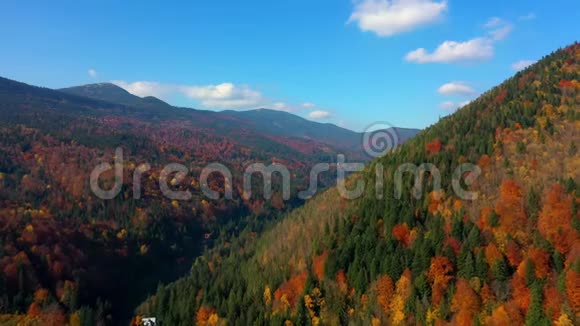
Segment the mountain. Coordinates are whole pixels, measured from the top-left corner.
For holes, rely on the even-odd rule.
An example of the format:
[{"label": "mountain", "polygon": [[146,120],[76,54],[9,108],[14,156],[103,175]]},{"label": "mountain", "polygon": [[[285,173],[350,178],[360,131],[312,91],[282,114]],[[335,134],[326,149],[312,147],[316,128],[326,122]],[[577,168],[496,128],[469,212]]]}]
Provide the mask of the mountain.
[{"label": "mountain", "polygon": [[[174,325],[199,324],[348,325],[426,325],[438,324],[467,325],[572,325],[580,323],[580,163],[578,152],[580,137],[580,44],[576,43],[551,54],[487,92],[471,103],[421,132],[398,149],[371,162],[363,172],[351,176],[345,183],[348,190],[364,184],[364,191],[353,199],[346,199],[343,191],[333,188],[315,197],[262,232],[249,226],[237,236],[227,238],[196,260],[189,276],[159,288],[156,293],[136,310],[136,321],[142,316],[154,316],[162,323]],[[413,186],[416,180],[425,182],[421,187]]]},{"label": "mountain", "polygon": [[[338,148],[348,150],[361,149],[363,134],[339,127],[330,123],[322,123],[314,122],[286,112],[267,109],[256,109],[258,110],[238,111],[227,110],[221,113],[250,121],[254,124],[256,129],[265,131],[274,134],[286,137],[290,137],[311,139],[323,142]],[[398,134],[400,144],[412,137],[420,131],[418,129],[404,128],[397,128],[393,127],[392,130]]]},{"label": "mountain", "polygon": [[95,84],[91,84],[80,86],[58,89],[60,91],[69,94],[115,103],[121,104],[134,107],[142,107],[155,106],[168,108],[172,106],[154,97],[150,97],[142,98],[131,94],[124,89],[112,83],[97,83]]},{"label": "mountain", "polygon": [[280,136],[313,139],[341,148],[347,148],[351,149],[355,148],[361,144],[361,134],[329,123],[322,123],[314,122],[286,112],[267,109],[256,109],[258,110],[238,111],[224,111],[221,113],[249,121],[258,129]]},{"label": "mountain", "polygon": [[[9,312],[51,308],[63,314],[87,305],[89,311],[102,310],[103,316],[94,319],[112,318],[120,321],[161,282],[168,282],[182,275],[190,268],[186,262],[199,255],[203,247],[250,225],[260,229],[285,211],[302,204],[297,192],[307,189],[311,166],[325,162],[331,164],[331,171],[318,177],[321,189],[334,184],[336,154],[345,154],[351,159],[362,158],[361,148],[342,148],[304,135],[272,132],[245,118],[223,113],[174,107],[154,97],[138,97],[113,84],[102,83],[57,90],[37,87],[0,77],[0,217],[0,242],[5,247],[0,252],[0,307]],[[284,201],[282,194],[282,179],[274,174],[272,181],[274,192],[272,198],[264,199],[258,184],[251,184],[252,197],[244,197],[243,172],[250,163],[283,166],[289,170],[291,197]],[[117,156],[116,147],[123,150],[123,185],[115,200],[104,200],[97,197],[90,187],[91,172],[99,163],[110,162]],[[187,177],[174,188],[190,191],[191,199],[186,201],[170,200],[156,182],[168,163],[180,163],[188,169]],[[215,162],[225,165],[233,175],[230,185],[218,174],[209,175],[208,186],[221,194],[219,198],[211,200],[204,195],[200,177],[204,167]],[[134,174],[144,170],[141,194],[135,191]],[[115,176],[104,173],[100,182],[104,185],[113,185]],[[39,290],[47,301],[37,302],[32,299]],[[223,195],[231,189],[233,200],[226,200]],[[313,129],[318,123],[304,122]],[[151,164],[149,169],[142,167],[143,163]]]},{"label": "mountain", "polygon": [[[285,136],[262,130],[249,120],[222,113],[174,107],[154,97],[137,97],[112,84],[98,84],[60,90],[37,87],[0,77],[0,231],[0,324],[10,323],[65,324],[66,318],[79,318],[90,323],[120,323],[130,317],[135,306],[156,290],[158,282],[169,282],[188,273],[191,261],[206,248],[249,227],[260,231],[287,211],[304,203],[297,193],[308,188],[311,167],[319,163],[329,163],[331,170],[318,176],[319,188],[325,188],[335,183],[336,155],[345,152],[351,159],[362,155],[361,151],[340,149],[316,139]],[[266,198],[256,175],[250,187],[251,195],[246,198],[243,174],[250,163],[287,168],[290,175],[290,196],[286,201],[283,193],[284,179],[276,174],[272,176],[272,197]],[[110,200],[102,199],[92,190],[91,175],[101,163],[118,164],[123,169],[119,180],[111,170],[102,173],[96,184],[105,189],[114,189],[115,180],[122,181],[118,195]],[[175,173],[167,175],[169,190],[190,192],[187,201],[167,196],[159,181],[165,177],[164,168],[171,163],[179,163],[187,172],[182,180]],[[215,163],[223,164],[232,175],[228,180],[218,173],[209,173],[206,183],[201,180],[204,168]],[[219,198],[213,199],[205,195],[205,187],[217,192]],[[233,199],[224,198],[229,191]]]},{"label": "mountain", "polygon": [[[343,151],[357,159],[369,159],[364,154],[361,144],[364,134],[339,127],[330,123],[322,123],[311,121],[290,113],[286,112],[262,108],[254,110],[240,111],[228,110],[214,113],[210,111],[197,111],[214,116],[215,120],[208,126],[222,133],[227,133],[232,129],[249,129],[272,136],[296,139],[303,141],[322,143]],[[168,104],[154,97],[146,97],[142,98],[131,94],[119,86],[109,83],[98,83],[66,88],[58,90],[66,93],[114,103],[118,103],[145,109],[155,109],[159,111],[170,111],[172,107]],[[402,143],[415,135],[420,130],[407,128],[391,128],[397,133],[400,143]]]}]

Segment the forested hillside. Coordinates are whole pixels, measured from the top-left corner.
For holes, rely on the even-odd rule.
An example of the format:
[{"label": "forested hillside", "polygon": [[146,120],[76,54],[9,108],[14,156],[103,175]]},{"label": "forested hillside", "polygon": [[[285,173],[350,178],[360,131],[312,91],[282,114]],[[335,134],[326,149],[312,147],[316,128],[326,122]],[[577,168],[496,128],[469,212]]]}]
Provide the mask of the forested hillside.
[{"label": "forested hillside", "polygon": [[[21,322],[36,325],[61,325],[65,323],[91,325],[118,323],[130,318],[134,307],[153,292],[159,282],[168,282],[186,274],[193,260],[203,249],[222,237],[230,237],[249,224],[261,228],[268,220],[275,220],[284,211],[302,203],[295,193],[307,188],[310,166],[320,162],[334,163],[339,150],[316,140],[287,138],[272,134],[262,133],[243,127],[247,123],[235,118],[220,116],[213,112],[173,107],[157,99],[136,97],[113,85],[105,85],[106,101],[91,93],[75,95],[0,78],[0,316],[0,324]],[[251,198],[242,197],[242,173],[249,163],[284,164],[291,172],[291,199],[283,201],[278,178],[273,179],[274,194],[266,201],[261,194],[261,184],[256,176]],[[123,149],[123,185],[118,196],[111,200],[99,199],[89,188],[89,178],[92,170],[101,162],[114,163],[117,146]],[[171,200],[163,195],[159,186],[161,172],[167,163],[185,164],[189,172],[182,181],[172,174],[167,178],[172,190],[189,190],[193,197],[189,200]],[[209,175],[208,186],[220,194],[220,198],[213,200],[203,196],[199,182],[202,168],[213,162],[224,164],[233,174],[232,189],[227,189],[224,177],[217,173]],[[100,176],[103,188],[109,189],[116,178],[111,171]],[[141,193],[134,192],[135,172],[142,173]],[[335,181],[328,175],[321,177],[320,187],[329,186]],[[224,200],[224,192],[232,190],[234,200]]]},{"label": "forested hillside", "polygon": [[[158,288],[157,292],[136,310],[136,321],[142,316],[155,316],[164,325],[247,325],[251,324],[320,325],[356,324],[373,325],[475,325],[572,325],[580,323],[580,158],[577,148],[580,144],[580,45],[576,43],[557,51],[517,74],[452,115],[442,119],[395,151],[372,162],[365,171],[350,178],[346,185],[352,189],[358,181],[366,181],[366,190],[360,199],[343,200],[335,188],[319,195],[262,234],[249,226],[237,237],[228,239],[196,260],[188,277]],[[405,173],[401,199],[395,198],[395,170],[404,163],[435,165],[441,174],[441,191],[433,191],[435,173],[424,172],[425,185],[419,196],[413,196],[413,174]],[[480,166],[481,173],[470,186],[461,181],[462,187],[478,193],[476,200],[462,200],[453,189],[452,174],[463,162]],[[383,188],[376,190],[376,166],[382,167]]]}]

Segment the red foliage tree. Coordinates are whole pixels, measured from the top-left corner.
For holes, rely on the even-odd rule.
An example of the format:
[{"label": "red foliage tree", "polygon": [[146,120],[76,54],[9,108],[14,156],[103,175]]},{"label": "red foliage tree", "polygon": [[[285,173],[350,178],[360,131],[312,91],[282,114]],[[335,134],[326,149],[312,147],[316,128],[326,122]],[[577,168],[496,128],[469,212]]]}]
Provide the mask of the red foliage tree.
[{"label": "red foliage tree", "polygon": [[392,234],[394,238],[402,243],[406,246],[409,246],[410,242],[410,232],[409,228],[406,223],[401,223],[403,224],[398,224],[394,226],[392,230]]},{"label": "red foliage tree", "polygon": [[550,271],[550,258],[549,254],[545,250],[538,248],[529,248],[527,256],[529,260],[533,263],[535,272],[535,276],[538,278],[542,278],[548,275]]},{"label": "red foliage tree", "polygon": [[434,155],[440,152],[440,151],[442,147],[442,142],[438,139],[437,138],[433,140],[425,145],[425,149],[428,153],[430,155]]},{"label": "red foliage tree", "polygon": [[511,240],[507,243],[506,248],[506,256],[510,265],[513,267],[517,267],[521,262],[522,260],[522,256],[521,251],[518,245],[515,241]]}]

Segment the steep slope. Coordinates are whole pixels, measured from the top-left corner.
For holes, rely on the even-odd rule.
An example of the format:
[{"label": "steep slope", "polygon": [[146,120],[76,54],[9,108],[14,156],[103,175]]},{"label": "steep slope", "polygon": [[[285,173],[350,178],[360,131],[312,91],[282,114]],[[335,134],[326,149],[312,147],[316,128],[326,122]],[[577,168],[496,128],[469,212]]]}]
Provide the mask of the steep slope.
[{"label": "steep slope", "polygon": [[[257,132],[238,126],[225,133],[211,125],[236,125],[236,119],[211,112],[169,107],[152,98],[136,99],[122,92],[126,105],[28,85],[0,77],[0,313],[22,313],[30,311],[32,320],[41,325],[51,318],[61,321],[76,314],[93,321],[121,320],[161,282],[167,282],[184,274],[190,267],[190,262],[203,248],[225,234],[236,233],[240,229],[261,219],[276,219],[280,213],[302,203],[295,193],[306,188],[310,167],[322,161],[332,163],[338,150],[317,141],[298,141]],[[279,177],[273,176],[273,198],[264,199],[258,184],[253,184],[251,198],[243,198],[243,172],[249,163],[284,164],[291,172],[291,200],[283,201]],[[123,184],[118,195],[112,200],[99,199],[91,190],[89,181],[92,170],[101,163],[114,164],[117,146],[122,149]],[[189,170],[183,181],[171,173],[168,179],[172,190],[190,191],[191,199],[175,201],[164,195],[159,182],[164,167],[170,163],[181,163]],[[209,176],[207,185],[220,193],[220,199],[210,199],[203,195],[200,177],[203,168],[214,161],[226,165],[232,173],[232,184],[228,188],[223,177],[214,173]],[[117,178],[108,172],[101,175],[100,184],[107,190]],[[135,175],[142,172],[140,193],[134,187]],[[333,183],[332,177],[321,177],[321,188]],[[231,190],[233,200],[224,200],[226,190]]]},{"label": "steep slope", "polygon": [[[196,260],[190,276],[163,287],[136,311],[139,316],[156,316],[162,323],[185,326],[195,319],[198,325],[223,322],[230,324],[374,324],[432,324],[541,325],[553,323],[571,325],[580,323],[580,197],[580,161],[577,148],[580,141],[580,44],[574,44],[550,55],[491,90],[462,109],[425,130],[395,151],[372,162],[365,171],[350,178],[347,183],[348,190],[365,181],[365,191],[359,199],[343,199],[336,188],[314,198],[257,238],[252,228],[247,228],[239,237],[230,240]],[[430,171],[418,172],[426,182],[423,188],[414,190],[413,173],[406,173],[399,182],[396,171],[406,164],[433,164]],[[477,193],[476,199],[460,191],[459,187]],[[466,163],[472,163],[471,171],[456,169]],[[441,175],[441,187],[437,188],[437,172]]]}]

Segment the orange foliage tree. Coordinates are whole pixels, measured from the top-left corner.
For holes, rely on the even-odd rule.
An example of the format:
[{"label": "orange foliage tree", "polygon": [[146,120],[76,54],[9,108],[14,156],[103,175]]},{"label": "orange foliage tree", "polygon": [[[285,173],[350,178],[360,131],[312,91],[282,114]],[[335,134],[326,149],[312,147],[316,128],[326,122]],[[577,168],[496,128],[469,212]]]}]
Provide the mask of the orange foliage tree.
[{"label": "orange foliage tree", "polygon": [[287,308],[294,309],[304,289],[305,284],[308,276],[308,273],[305,271],[293,276],[287,281],[280,286],[274,293],[275,303],[274,302],[275,309],[281,308],[283,311]]},{"label": "orange foliage tree", "polygon": [[576,238],[576,233],[572,226],[572,197],[565,193],[564,187],[558,183],[552,186],[545,199],[543,207],[538,218],[538,229],[543,236],[554,244],[555,249],[561,253],[566,255]]},{"label": "orange foliage tree", "polygon": [[494,243],[490,243],[489,245],[485,247],[485,256],[487,261],[490,266],[492,266],[499,260],[503,258],[503,256],[497,247]]},{"label": "orange foliage tree", "polygon": [[500,215],[500,229],[505,232],[514,234],[515,233],[522,230],[527,224],[527,218],[525,213],[522,194],[519,186],[514,180],[509,179],[502,182],[500,189],[500,196],[495,205],[495,211]]},{"label": "orange foliage tree", "polygon": [[543,295],[544,299],[544,309],[551,320],[556,321],[560,317],[560,313],[562,304],[562,299],[560,293],[556,287],[557,286],[550,285],[545,287]]},{"label": "orange foliage tree", "polygon": [[338,285],[339,290],[344,293],[348,290],[348,283],[346,275],[344,271],[345,270],[339,270],[336,275],[336,281]]},{"label": "orange foliage tree", "polygon": [[452,300],[451,310],[456,313],[453,319],[455,325],[464,326],[462,325],[468,326],[473,324],[473,319],[479,310],[480,304],[480,299],[467,280],[463,279],[459,279],[456,284],[456,290]]},{"label": "orange foliage tree", "polygon": [[392,234],[394,238],[402,243],[406,246],[409,246],[410,242],[410,232],[409,228],[406,223],[401,223],[403,224],[398,224],[394,226],[392,230]]},{"label": "orange foliage tree", "polygon": [[566,281],[565,279],[566,287],[566,292],[567,298],[569,303],[572,308],[577,314],[580,313],[580,273],[579,268],[571,268],[566,273]]},{"label": "orange foliage tree", "polygon": [[376,288],[377,292],[377,300],[382,309],[382,311],[386,313],[388,311],[394,292],[394,285],[392,279],[388,275],[384,275],[377,280]]},{"label": "orange foliage tree", "polygon": [[320,282],[323,278],[324,273],[324,269],[328,253],[324,252],[324,253],[320,255],[313,258],[313,269],[314,273]]},{"label": "orange foliage tree", "polygon": [[433,305],[438,305],[443,297],[444,293],[447,288],[449,283],[452,278],[453,266],[449,259],[444,256],[436,256],[431,259],[431,264],[427,276],[432,285],[432,301]]},{"label": "orange foliage tree", "polygon": [[525,261],[520,264],[520,266],[517,271],[514,275],[511,280],[513,302],[521,309],[526,313],[531,302],[531,294],[530,290],[527,286],[524,274],[525,267],[521,268],[526,265]]}]

